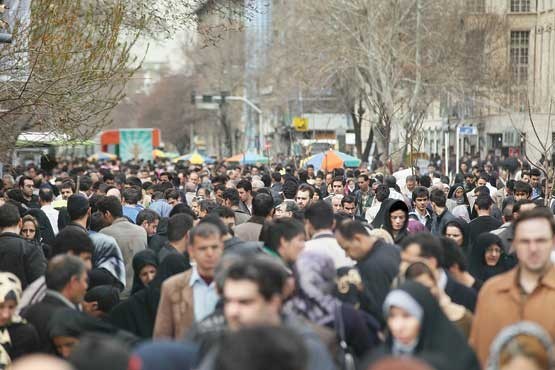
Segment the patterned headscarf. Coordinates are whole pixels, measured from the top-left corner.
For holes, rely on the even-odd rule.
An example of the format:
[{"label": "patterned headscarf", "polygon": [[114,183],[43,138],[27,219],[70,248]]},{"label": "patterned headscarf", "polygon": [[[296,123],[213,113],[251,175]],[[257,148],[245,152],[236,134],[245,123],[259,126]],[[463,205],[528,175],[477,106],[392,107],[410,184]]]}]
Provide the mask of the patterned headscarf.
[{"label": "patterned headscarf", "polygon": [[286,305],[286,310],[306,318],[316,324],[325,326],[334,323],[337,308],[340,303],[338,299],[333,295],[335,287],[336,271],[332,259],[326,255],[314,252],[302,252],[295,264],[295,270],[298,288],[296,294]]},{"label": "patterned headscarf", "polygon": [[[4,303],[8,300],[13,300],[17,306],[18,305],[22,292],[22,287],[20,281],[14,274],[7,272],[0,272],[0,304]],[[7,351],[12,345],[8,327],[11,325],[19,323],[26,323],[19,315],[14,314],[9,321],[4,327],[0,327],[0,369],[2,369],[10,363],[10,359]]]}]

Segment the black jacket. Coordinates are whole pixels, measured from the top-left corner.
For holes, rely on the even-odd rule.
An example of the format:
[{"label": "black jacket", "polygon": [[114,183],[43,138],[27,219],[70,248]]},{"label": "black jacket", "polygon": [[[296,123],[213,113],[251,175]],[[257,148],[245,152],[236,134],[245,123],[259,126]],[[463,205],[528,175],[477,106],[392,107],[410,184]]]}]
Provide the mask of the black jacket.
[{"label": "black jacket", "polygon": [[29,307],[22,313],[22,317],[34,326],[37,331],[40,341],[40,351],[46,353],[54,354],[55,350],[48,333],[48,325],[50,320],[55,312],[61,309],[65,309],[69,308],[68,305],[57,297],[47,293],[42,301]]},{"label": "black jacket", "polygon": [[447,295],[451,298],[452,302],[463,306],[473,312],[474,312],[477,298],[477,294],[475,290],[464,285],[458,282],[447,273],[447,283],[444,290]]},{"label": "black jacket", "polygon": [[6,232],[0,234],[0,271],[10,272],[16,275],[20,280],[23,290],[31,283],[38,278],[44,275],[46,269],[47,263],[41,248],[27,241],[15,233]]},{"label": "black jacket", "polygon": [[385,298],[390,290],[391,284],[399,272],[400,258],[400,251],[396,246],[388,244],[378,239],[375,243],[369,254],[362,260],[358,261],[356,266],[359,272],[362,281],[363,289],[360,299],[361,308],[376,318],[383,318],[382,311],[382,306]]}]

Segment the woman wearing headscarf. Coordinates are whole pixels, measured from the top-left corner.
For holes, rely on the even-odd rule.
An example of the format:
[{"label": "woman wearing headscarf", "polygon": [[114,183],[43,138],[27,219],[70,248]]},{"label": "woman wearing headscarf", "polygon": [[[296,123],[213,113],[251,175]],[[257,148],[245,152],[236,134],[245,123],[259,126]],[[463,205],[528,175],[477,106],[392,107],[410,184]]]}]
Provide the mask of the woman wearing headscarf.
[{"label": "woman wearing headscarf", "polygon": [[442,231],[442,235],[446,237],[454,240],[458,247],[462,249],[467,259],[470,254],[470,237],[468,234],[468,227],[467,223],[460,219],[454,219],[447,223]]},{"label": "woman wearing headscarf", "polygon": [[156,273],[158,266],[158,259],[155,252],[149,249],[144,250],[139,252],[133,257],[132,264],[134,272],[134,277],[132,291],[132,295],[143,289],[155,278]]},{"label": "woman wearing headscarf", "polygon": [[467,222],[470,222],[470,217],[471,213],[470,204],[463,185],[462,183],[456,183],[449,189],[448,197],[454,204],[453,208],[449,211],[457,217],[461,218]]},{"label": "woman wearing headscarf", "polygon": [[542,327],[537,324],[532,322],[523,321],[505,328],[497,335],[491,346],[488,362],[486,369],[491,370],[518,369],[551,370],[555,369],[555,354],[552,340],[549,334]]},{"label": "woman wearing headscarf", "polygon": [[70,356],[74,348],[79,342],[82,336],[93,333],[110,335],[113,338],[123,343],[131,345],[138,343],[139,339],[130,333],[120,330],[114,326],[106,322],[87,315],[82,312],[71,309],[62,309],[55,312],[48,324],[48,329],[49,337],[59,355],[66,359]]},{"label": "woman wearing headscarf", "polygon": [[35,245],[36,248],[40,248],[46,258],[49,258],[51,253],[51,249],[50,245],[42,242],[41,229],[38,222],[36,218],[29,214],[26,214],[22,219],[22,225],[20,233],[20,236],[27,240],[31,243]]},{"label": "woman wearing headscarf", "polygon": [[514,256],[507,255],[504,250],[502,241],[497,235],[487,232],[479,235],[476,240],[472,248],[469,260],[469,272],[477,279],[484,281],[494,276],[505,272],[513,268],[517,263],[517,262]]},{"label": "woman wearing headscarf", "polygon": [[373,228],[382,228],[389,232],[394,239],[395,243],[399,243],[408,233],[407,229],[409,220],[408,213],[408,207],[404,201],[389,198],[383,201],[376,217],[372,223]]},{"label": "woman wearing headscarf", "polygon": [[46,243],[44,244],[50,245],[53,243],[55,236],[52,226],[48,217],[41,209],[34,208],[30,208],[26,214],[34,217],[37,222],[39,234],[41,242]]},{"label": "woman wearing headscarf", "polygon": [[389,293],[384,302],[383,311],[387,323],[388,331],[382,351],[385,355],[420,357],[427,355],[440,355],[449,359],[449,366],[444,368],[438,367],[438,370],[479,370],[480,366],[477,357],[468,344],[462,333],[452,324],[442,311],[437,301],[426,287],[418,283],[410,281],[404,283]]},{"label": "woman wearing headscarf", "polygon": [[187,258],[180,254],[171,254],[160,264],[154,279],[145,289],[141,290],[135,294],[131,295],[129,299],[117,305],[110,313],[110,322],[121,329],[126,330],[142,338],[151,338],[152,335],[161,293],[161,285],[165,280],[174,275],[185,271],[191,267]]},{"label": "woman wearing headscarf", "polygon": [[25,320],[15,313],[22,291],[21,285],[19,280],[14,274],[6,272],[0,272],[0,309],[3,313],[0,316],[0,346],[3,347],[12,361],[23,355],[35,352],[40,348],[40,341],[36,330],[34,326],[26,322]]},{"label": "woman wearing headscarf", "polygon": [[[294,296],[286,304],[283,310],[305,318],[315,324],[337,330],[342,322],[344,329],[344,338],[348,346],[353,349],[354,354],[360,357],[377,343],[377,334],[379,330],[379,325],[378,321],[362,311],[356,310],[352,305],[343,303],[333,295],[335,288],[336,270],[332,259],[328,256],[315,252],[306,251],[300,254],[294,266],[297,290]],[[368,324],[373,325],[373,329],[370,333]],[[340,333],[337,333],[339,339]]]}]

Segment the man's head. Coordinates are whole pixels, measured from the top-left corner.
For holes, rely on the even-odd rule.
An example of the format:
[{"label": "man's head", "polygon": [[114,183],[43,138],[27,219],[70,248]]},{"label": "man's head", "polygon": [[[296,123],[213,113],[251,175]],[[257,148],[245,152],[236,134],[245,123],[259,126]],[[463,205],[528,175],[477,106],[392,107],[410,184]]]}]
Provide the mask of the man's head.
[{"label": "man's head", "polygon": [[41,188],[39,191],[39,201],[41,206],[43,206],[48,205],[52,203],[54,198],[54,194],[50,188]]},{"label": "man's head", "polygon": [[541,175],[541,171],[537,168],[532,168],[530,171],[530,184],[532,188],[535,188],[539,186],[540,182]]},{"label": "man's head", "polygon": [[152,236],[156,234],[160,219],[160,217],[158,213],[150,209],[144,209],[138,213],[136,221],[137,225],[143,227],[147,233],[147,236]]},{"label": "man's head", "polygon": [[171,216],[168,220],[168,225],[167,229],[168,241],[175,246],[179,246],[184,251],[187,244],[188,234],[192,227],[194,223],[193,219],[190,215],[183,213],[179,213]]},{"label": "man's head", "polygon": [[230,208],[226,207],[218,207],[213,210],[211,214],[214,215],[218,216],[227,228],[229,233],[234,228],[236,223],[234,211]]},{"label": "man's head", "polygon": [[334,217],[333,210],[330,204],[324,201],[318,201],[309,205],[305,210],[305,219],[304,223],[306,232],[309,237],[312,237],[316,232],[324,230],[328,230],[332,229],[334,222]]},{"label": "man's head", "polygon": [[34,187],[34,181],[31,177],[27,176],[22,176],[19,180],[19,187],[23,193],[25,197],[29,198],[33,195]]},{"label": "man's head", "polygon": [[521,176],[521,181],[528,184],[530,183],[530,172],[528,171],[522,171]]},{"label": "man's head", "polygon": [[345,181],[343,178],[343,177],[338,176],[334,178],[333,177],[332,186],[333,194],[344,194],[344,191]]},{"label": "man's head", "polygon": [[356,206],[355,199],[354,197],[349,195],[342,198],[341,202],[342,210],[346,213],[352,217],[354,217],[354,216],[356,212]]},{"label": "man's head", "polygon": [[523,199],[514,203],[512,210],[512,217],[513,221],[517,219],[521,213],[532,210],[532,209],[536,208],[537,204],[533,201],[529,199]]},{"label": "man's head", "polygon": [[333,195],[331,199],[331,203],[333,210],[334,213],[337,213],[343,211],[342,204],[343,195],[341,194],[335,194],[337,195]]},{"label": "man's head", "polygon": [[273,200],[272,196],[264,193],[258,193],[254,198],[252,202],[252,212],[253,216],[264,217],[271,217],[273,212]]},{"label": "man's head", "polygon": [[198,186],[200,183],[200,177],[198,173],[194,171],[189,174],[189,181],[195,185],[196,186]]},{"label": "man's head", "polygon": [[68,300],[77,305],[82,302],[87,291],[88,285],[87,271],[85,265],[80,258],[69,255],[58,255],[51,259],[48,265],[45,277],[46,285],[47,289],[53,290],[58,292],[65,296]]},{"label": "man's head", "polygon": [[251,202],[252,198],[252,185],[249,181],[245,180],[241,180],[237,185],[236,187],[239,194],[240,200],[245,203]]},{"label": "man's head", "polygon": [[514,237],[512,245],[516,252],[521,269],[534,274],[543,274],[551,265],[550,255],[555,246],[555,223],[552,212],[547,207],[538,207],[534,209],[526,212],[522,212],[514,222],[513,229],[514,233]]},{"label": "man's head", "polygon": [[403,261],[411,263],[421,261],[423,261],[434,271],[443,266],[444,260],[443,251],[439,239],[435,236],[429,233],[419,233],[406,236],[401,243],[401,257]]},{"label": "man's head", "polygon": [[223,253],[223,244],[221,231],[218,227],[210,223],[201,223],[192,229],[189,233],[189,241],[188,250],[191,260],[195,261],[198,272],[201,276],[208,277],[213,277],[215,267],[218,264]]},{"label": "man's head", "polygon": [[213,211],[214,209],[218,207],[217,203],[215,201],[208,199],[203,199],[199,204],[199,218],[203,218]]},{"label": "man's head", "polygon": [[357,183],[360,190],[365,193],[369,191],[370,187],[370,179],[367,174],[362,174],[358,176]]},{"label": "man's head", "polygon": [[62,197],[62,199],[66,200],[72,195],[75,193],[75,185],[73,181],[71,180],[67,180],[62,183],[60,190],[60,193]]},{"label": "man's head", "polygon": [[312,200],[314,193],[314,188],[311,186],[307,184],[301,184],[297,190],[296,201],[300,209],[303,209],[310,204],[311,199]]},{"label": "man's head", "polygon": [[10,228],[17,227],[18,229],[14,231],[18,234],[21,227],[21,220],[20,213],[18,207],[11,203],[6,203],[0,207],[0,229]]},{"label": "man's head", "polygon": [[437,210],[445,208],[446,204],[446,196],[443,190],[441,189],[433,189],[430,194],[430,202],[435,213],[436,212],[437,214]]},{"label": "man's head", "polygon": [[278,325],[280,321],[280,313],[282,305],[282,296],[287,274],[283,267],[277,262],[266,256],[259,256],[240,260],[234,263],[228,268],[223,287],[224,309],[224,315],[231,330],[237,331],[241,328],[262,325]]},{"label": "man's head", "polygon": [[413,192],[412,193],[412,199],[415,205],[415,207],[418,211],[423,212],[426,210],[428,204],[429,198],[429,194],[428,190],[424,187],[420,186],[416,187],[415,187]]},{"label": "man's head", "polygon": [[477,197],[475,201],[474,206],[479,215],[489,215],[490,213],[491,208],[493,204],[493,201],[489,195],[486,195],[482,194]]},{"label": "man's head", "polygon": [[487,186],[487,185],[489,182],[489,177],[487,174],[483,173],[479,176],[479,177],[476,184],[477,184],[478,187],[483,186]]},{"label": "man's head", "polygon": [[295,197],[297,193],[298,188],[298,184],[295,181],[289,180],[283,184],[282,189],[283,195],[285,199],[295,199]]},{"label": "man's head", "polygon": [[90,216],[91,210],[89,200],[85,197],[77,194],[75,195],[71,195],[67,200],[67,211],[69,215],[71,221],[75,221],[83,219]]},{"label": "man's head", "polygon": [[532,191],[532,187],[527,183],[523,181],[516,181],[514,185],[514,195],[515,201],[517,201],[530,198]]},{"label": "man's head", "polygon": [[344,249],[347,256],[357,261],[363,260],[368,254],[372,248],[376,240],[373,236],[370,235],[368,229],[363,224],[358,221],[350,220],[344,220],[336,226],[335,235],[340,246]]},{"label": "man's head", "polygon": [[412,175],[406,177],[406,185],[405,183],[406,189],[410,192],[412,192],[415,188],[417,184],[416,177]]},{"label": "man's head", "polygon": [[270,249],[281,256],[284,261],[289,264],[293,264],[304,248],[305,242],[305,231],[303,225],[300,221],[290,218],[278,218],[266,225],[263,232],[265,245]]},{"label": "man's head", "polygon": [[94,244],[86,232],[80,228],[75,226],[69,226],[61,230],[56,236],[52,244],[52,255],[56,256],[57,255],[64,254],[76,256],[82,260],[88,270],[92,270],[92,257],[94,250]]},{"label": "man's head", "polygon": [[127,205],[135,205],[140,201],[142,197],[142,193],[141,189],[134,186],[132,186],[124,189],[122,195],[123,202]]},{"label": "man's head", "polygon": [[387,185],[381,184],[376,187],[376,192],[375,190],[376,196],[376,200],[380,202],[382,202],[389,197],[390,193],[389,187]]},{"label": "man's head", "polygon": [[123,211],[122,206],[118,198],[114,196],[104,196],[98,200],[96,204],[97,208],[102,214],[106,224],[111,225],[113,221],[119,218],[123,217]]},{"label": "man's head", "polygon": [[224,203],[225,206],[230,208],[234,207],[239,206],[240,202],[240,197],[237,189],[232,188],[228,188],[223,192],[222,196]]},{"label": "man's head", "polygon": [[169,188],[164,191],[164,198],[169,205],[174,206],[180,203],[180,197],[179,193],[176,189],[172,187],[173,188]]}]

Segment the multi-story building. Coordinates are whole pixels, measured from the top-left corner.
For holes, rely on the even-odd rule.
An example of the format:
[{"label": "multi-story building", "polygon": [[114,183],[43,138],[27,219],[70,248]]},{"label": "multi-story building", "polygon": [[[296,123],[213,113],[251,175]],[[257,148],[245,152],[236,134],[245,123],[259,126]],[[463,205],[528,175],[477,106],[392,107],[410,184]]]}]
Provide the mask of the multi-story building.
[{"label": "multi-story building", "polygon": [[526,153],[532,160],[538,160],[543,155],[541,147],[552,148],[555,140],[555,0],[469,0],[468,4],[473,7],[474,12],[500,15],[505,21],[505,45],[500,55],[506,60],[494,61],[509,67],[510,80],[503,97],[479,102],[469,99],[451,106],[448,98],[432,105],[428,116],[424,123],[425,132],[424,147],[422,151],[442,155],[445,148],[445,130],[451,130],[449,143],[451,156],[456,148],[454,131],[456,125],[477,127],[477,136],[465,136],[460,139],[461,153],[480,154],[483,159],[488,153],[507,156]]}]

